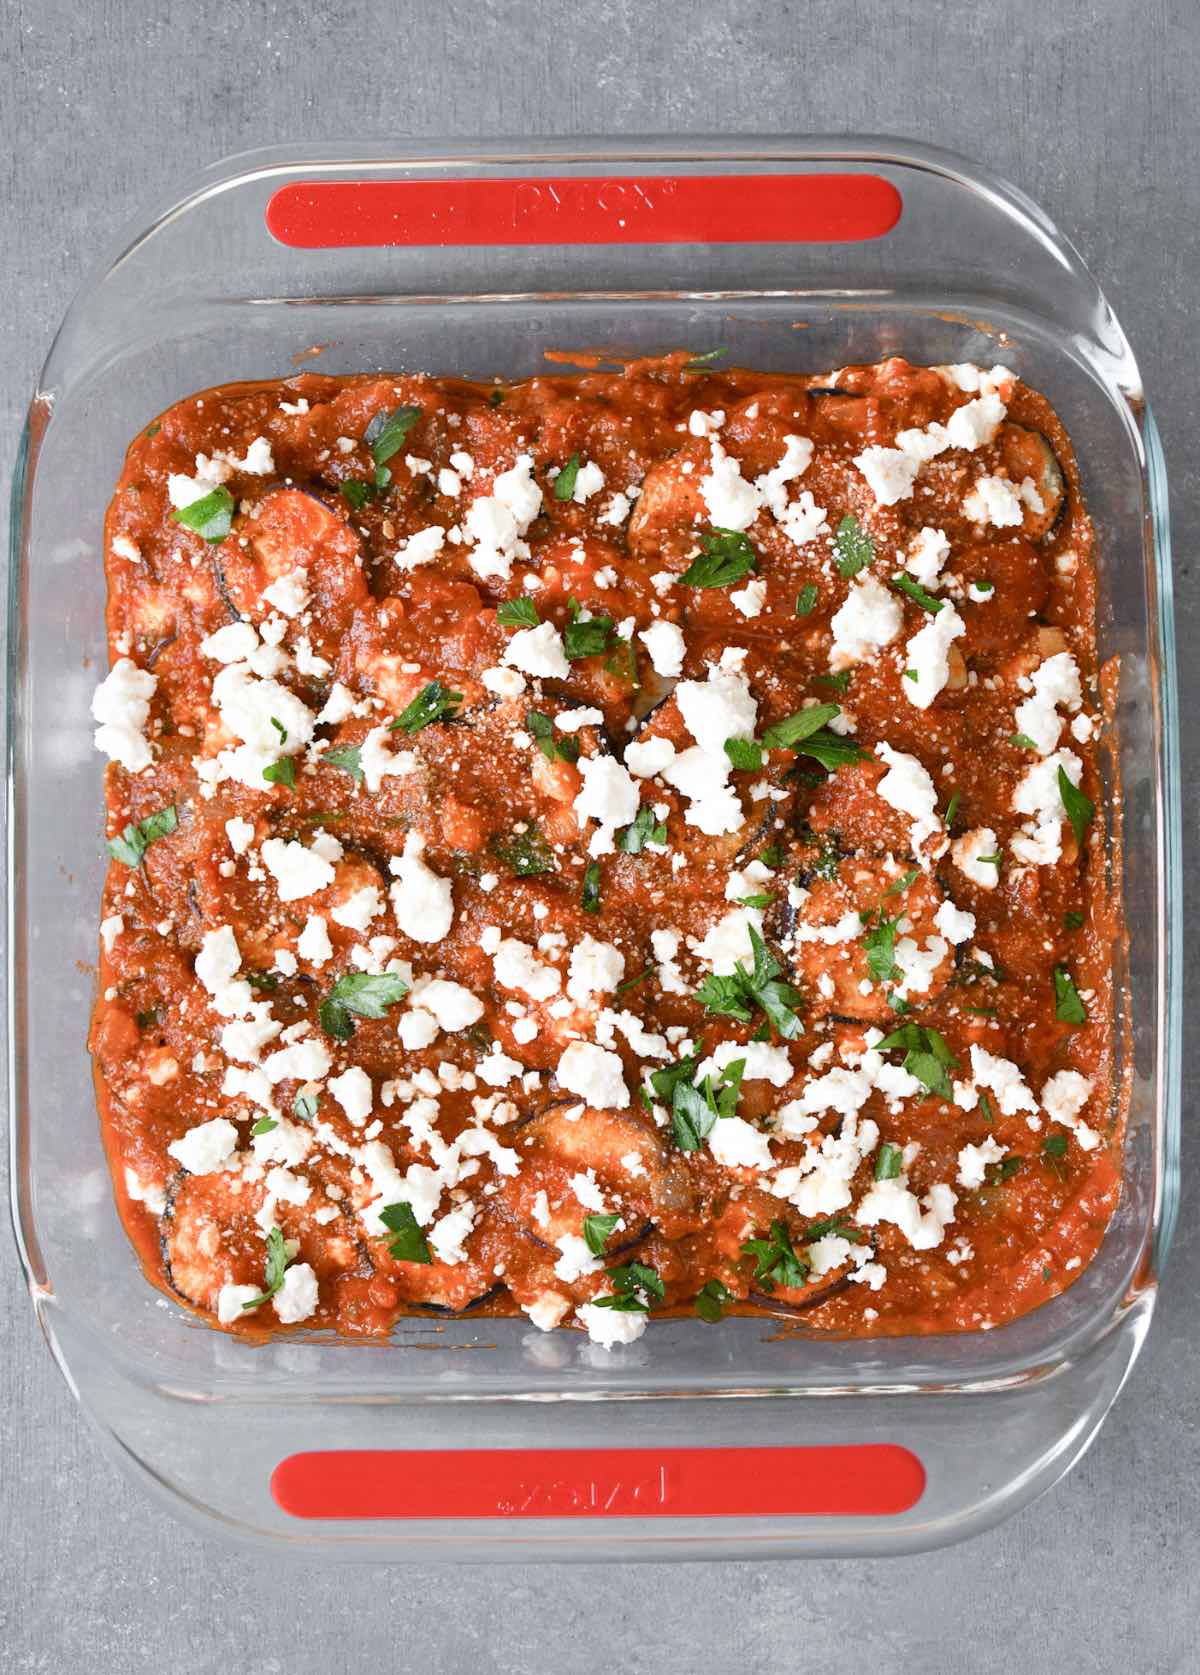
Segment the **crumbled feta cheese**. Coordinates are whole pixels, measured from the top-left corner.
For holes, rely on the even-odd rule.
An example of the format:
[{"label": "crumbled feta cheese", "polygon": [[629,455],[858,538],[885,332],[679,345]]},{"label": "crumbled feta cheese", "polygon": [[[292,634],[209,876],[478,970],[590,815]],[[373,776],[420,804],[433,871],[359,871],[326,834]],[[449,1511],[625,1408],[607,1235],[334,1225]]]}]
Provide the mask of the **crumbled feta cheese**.
[{"label": "crumbled feta cheese", "polygon": [[677,757],[675,747],[669,739],[658,737],[651,737],[642,742],[633,742],[626,746],[624,759],[626,767],[638,778],[647,778],[663,773]]},{"label": "crumbled feta cheese", "polygon": [[966,632],[966,625],[953,606],[944,601],[940,610],[908,641],[906,649],[906,672],[901,685],[907,699],[919,709],[927,709],[946,685],[950,675],[949,653],[952,642]]},{"label": "crumbled feta cheese", "polygon": [[900,448],[872,446],[855,456],[853,462],[866,480],[879,506],[888,506],[911,496],[920,463],[918,458]]},{"label": "crumbled feta cheese", "polygon": [[373,1109],[373,1093],[370,1078],[363,1069],[353,1065],[337,1077],[330,1078],[327,1084],[329,1092],[342,1108],[349,1122],[355,1126],[363,1126]]},{"label": "crumbled feta cheese", "polygon": [[890,643],[901,630],[904,615],[896,596],[873,575],[865,571],[852,580],[846,599],[832,618],[831,625],[833,640],[830,655],[830,669],[836,673],[870,659],[877,650]]},{"label": "crumbled feta cheese", "polygon": [[538,961],[529,945],[517,939],[509,938],[500,941],[494,956],[494,970],[496,982],[502,987],[521,991],[537,1002],[548,1001],[559,992],[562,984],[561,974],[555,967]]},{"label": "crumbled feta cheese", "polygon": [[91,701],[91,715],[99,724],[94,733],[95,747],[134,775],[150,765],[152,758],[151,748],[143,733],[158,680],[152,673],[140,669],[127,657],[121,657],[114,664],[103,682],[96,688]]},{"label": "crumbled feta cheese", "polygon": [[523,453],[509,471],[500,474],[494,480],[491,494],[477,498],[469,507],[463,530],[471,544],[470,563],[480,578],[510,580],[514,559],[529,557],[528,545],[521,539],[542,507],[541,489],[533,478],[533,457]]},{"label": "crumbled feta cheese", "polygon": [[272,1299],[272,1306],[280,1322],[284,1324],[295,1324],[309,1318],[317,1308],[319,1293],[318,1279],[309,1263],[297,1263],[287,1268],[284,1274],[282,1286]]},{"label": "crumbled feta cheese", "polygon": [[294,840],[287,841],[274,838],[263,841],[260,851],[263,863],[277,882],[279,899],[283,902],[298,900],[318,892],[333,882],[335,875],[333,866],[313,850]]},{"label": "crumbled feta cheese", "polygon": [[888,770],[876,787],[878,795],[893,808],[912,818],[912,841],[914,852],[918,852],[925,839],[942,830],[941,823],[936,814],[937,792],[929,773],[914,756],[893,750],[885,741],[876,744],[876,755],[888,765]]},{"label": "crumbled feta cheese", "polygon": [[570,956],[567,994],[582,1006],[592,994],[612,992],[624,974],[625,964],[624,957],[618,948],[610,943],[598,941],[587,934],[574,948]]},{"label": "crumbled feta cheese", "polygon": [[950,553],[950,542],[942,530],[927,526],[922,528],[910,543],[904,559],[905,567],[921,586],[931,590],[937,586],[943,566]]},{"label": "crumbled feta cheese", "polygon": [[[630,824],[636,818],[640,803],[637,785],[624,765],[610,755],[579,758],[578,767],[583,779],[583,785],[572,805],[582,826],[589,818],[595,820],[602,830],[610,833],[616,828]],[[593,853],[606,851],[593,849]]]},{"label": "crumbled feta cheese", "polygon": [[317,915],[310,915],[297,941],[297,952],[302,959],[319,969],[333,957],[333,949],[329,938],[325,919]]},{"label": "crumbled feta cheese", "polygon": [[1093,1083],[1077,1071],[1064,1070],[1055,1074],[1042,1089],[1041,1102],[1050,1120],[1070,1129],[1083,1150],[1088,1151],[1096,1148],[1101,1142],[1101,1136],[1079,1118],[1079,1113],[1085,1106],[1093,1090]]},{"label": "crumbled feta cheese", "polygon": [[1023,521],[1022,505],[1018,494],[1008,480],[994,475],[981,475],[963,501],[963,514],[977,524],[985,526],[1010,527],[1020,526]]},{"label": "crumbled feta cheese", "polygon": [[561,635],[552,622],[543,622],[536,627],[520,630],[512,636],[504,655],[505,663],[531,676],[548,678],[565,679],[570,675],[570,665],[566,657]]},{"label": "crumbled feta cheese", "polygon": [[996,833],[988,827],[974,829],[951,843],[951,854],[953,861],[970,881],[987,890],[993,889],[999,884],[1000,868],[995,862],[982,858],[998,855]]},{"label": "crumbled feta cheese", "polygon": [[584,1304],[577,1308],[576,1317],[586,1329],[590,1340],[606,1350],[619,1345],[628,1345],[638,1340],[646,1330],[648,1315],[640,1312],[630,1312]]},{"label": "crumbled feta cheese", "polygon": [[1070,652],[1060,652],[1044,660],[1032,676],[1033,694],[1015,710],[1016,730],[1029,738],[1040,755],[1046,756],[1057,746],[1062,729],[1062,721],[1057,712],[1058,705],[1073,713],[1078,711],[1082,703],[1082,692],[1078,667]]},{"label": "crumbled feta cheese", "polygon": [[390,858],[389,869],[397,881],[391,886],[390,894],[397,925],[404,934],[414,940],[426,944],[440,942],[450,931],[454,915],[452,881],[434,873],[421,858],[425,842],[416,832],[408,832],[403,855]]},{"label": "crumbled feta cheese", "polygon": [[620,1056],[590,1043],[576,1040],[569,1044],[559,1061],[556,1074],[559,1085],[569,1092],[577,1094],[596,1109],[626,1109],[630,1103]]},{"label": "crumbled feta cheese", "polygon": [[966,1144],[958,1151],[957,1166],[957,1184],[968,1190],[972,1190],[982,1185],[986,1178],[986,1167],[1001,1162],[1005,1155],[1005,1148],[989,1134],[980,1145]]},{"label": "crumbled feta cheese", "polygon": [[686,647],[683,632],[677,624],[664,620],[657,620],[647,628],[638,632],[638,637],[645,645],[655,672],[666,678],[679,676],[682,671]]},{"label": "crumbled feta cheese", "polygon": [[266,602],[289,619],[299,616],[309,602],[308,573],[304,567],[298,567],[278,578],[263,590],[263,597]]},{"label": "crumbled feta cheese", "polygon": [[228,1325],[246,1317],[247,1313],[245,1305],[262,1295],[260,1286],[225,1283],[219,1290],[217,1300],[217,1317],[221,1324]]},{"label": "crumbled feta cheese", "polygon": [[751,1168],[761,1171],[773,1167],[769,1137],[742,1118],[733,1116],[717,1119],[709,1133],[708,1142],[715,1161],[727,1168]]},{"label": "crumbled feta cheese", "polygon": [[220,1171],[236,1149],[238,1136],[235,1126],[227,1118],[217,1117],[191,1128],[179,1139],[170,1143],[167,1148],[169,1154],[192,1175],[203,1175]]}]

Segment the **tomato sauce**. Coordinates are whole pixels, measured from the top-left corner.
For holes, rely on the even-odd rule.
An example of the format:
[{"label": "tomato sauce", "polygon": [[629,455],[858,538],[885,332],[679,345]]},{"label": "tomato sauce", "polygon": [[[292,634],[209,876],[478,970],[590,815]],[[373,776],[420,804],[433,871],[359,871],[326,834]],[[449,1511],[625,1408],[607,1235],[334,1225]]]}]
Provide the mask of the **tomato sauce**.
[{"label": "tomato sauce", "polygon": [[812,377],[729,370],[682,355],[506,385],[419,376],[299,377],[211,389],[176,403],[132,443],[106,521],[111,673],[98,700],[112,862],[104,890],[99,990],[91,1036],[101,1120],[122,1217],[150,1279],[213,1321],[250,1336],[298,1324],[378,1337],[407,1312],[526,1314],[539,1326],[584,1325],[600,1343],[628,1342],[654,1314],[767,1311],[850,1336],[964,1330],[1000,1324],[1069,1286],[1096,1251],[1118,1197],[1122,1107],[1114,1075],[1109,949],[1119,926],[1104,871],[1093,538],[1068,437],[1045,400],[1004,371],[886,363]]}]

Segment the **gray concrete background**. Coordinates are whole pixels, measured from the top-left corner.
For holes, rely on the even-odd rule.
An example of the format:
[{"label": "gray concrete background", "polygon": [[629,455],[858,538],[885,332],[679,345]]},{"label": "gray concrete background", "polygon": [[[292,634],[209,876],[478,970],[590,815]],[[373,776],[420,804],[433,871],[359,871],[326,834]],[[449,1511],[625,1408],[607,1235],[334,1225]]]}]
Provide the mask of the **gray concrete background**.
[{"label": "gray concrete background", "polygon": [[[235,149],[288,139],[535,133],[894,131],[971,153],[1033,194],[1077,243],[1109,292],[1134,344],[1164,433],[1172,476],[1183,700],[1186,837],[1194,857],[1197,691],[1191,675],[1200,650],[1196,491],[1200,13],[1195,0],[943,0],[637,4],[637,0],[477,0],[456,6],[358,0],[146,0],[8,0],[0,9],[0,474],[9,474],[21,413],[52,332],[84,269],[113,228],[197,166]],[[334,1666],[354,1675],[394,1670],[562,1675],[564,1671],[837,1670],[845,1675],[978,1675],[1030,1666],[1079,1674],[1200,1670],[1200,1498],[1196,1418],[1200,1355],[1194,1300],[1200,1281],[1200,1210],[1189,1192],[1158,1319],[1134,1378],[1089,1456],[1062,1487],[1001,1529],[965,1547],[924,1558],[883,1563],[324,1571],[235,1555],[178,1527],[103,1461],[38,1337],[11,1245],[0,1237],[0,1660],[3,1671],[186,1671],[190,1675],[304,1675]]]}]

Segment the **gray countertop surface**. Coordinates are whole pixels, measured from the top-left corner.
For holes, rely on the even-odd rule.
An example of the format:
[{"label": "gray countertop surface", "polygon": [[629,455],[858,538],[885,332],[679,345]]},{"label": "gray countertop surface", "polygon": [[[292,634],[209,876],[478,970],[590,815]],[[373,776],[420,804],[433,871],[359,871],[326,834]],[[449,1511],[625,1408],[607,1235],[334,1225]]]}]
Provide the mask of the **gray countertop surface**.
[{"label": "gray countertop surface", "polygon": [[[923,0],[753,0],[653,7],[628,0],[457,5],[351,0],[213,0],[202,8],[176,0],[13,0],[0,10],[0,154],[5,200],[0,266],[0,471],[10,472],[23,409],[54,330],[84,270],[119,225],[203,163],[248,147],[290,139],[665,132],[894,132],[961,150],[1017,183],[1048,209],[1100,277],[1136,349],[1165,440],[1172,485],[1182,703],[1185,845],[1194,857],[1200,595],[1193,563],[1197,534],[1197,272],[1200,265],[1200,10],[1193,0]],[[1065,1483],[996,1531],[957,1549],[897,1561],[556,1568],[322,1568],[235,1553],[178,1525],[102,1457],[40,1339],[11,1242],[0,1240],[0,1666],[10,1671],[298,1675],[338,1666],[353,1675],[385,1670],[543,1672],[834,1669],[888,1675],[967,1675],[1037,1666],[1077,1673],[1200,1670],[1200,1455],[1195,1434],[1200,1357],[1194,1298],[1200,1283],[1200,1215],[1188,1190],[1158,1313],[1141,1361],[1094,1447]],[[1185,1181],[1194,1165],[1192,1081],[1184,1073]]]}]

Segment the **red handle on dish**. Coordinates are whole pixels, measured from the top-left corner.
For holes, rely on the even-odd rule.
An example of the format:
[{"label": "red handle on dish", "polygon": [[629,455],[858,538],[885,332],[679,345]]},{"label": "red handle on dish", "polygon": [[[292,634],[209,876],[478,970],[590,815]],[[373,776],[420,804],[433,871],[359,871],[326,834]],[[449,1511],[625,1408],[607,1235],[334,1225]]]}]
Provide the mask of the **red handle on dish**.
[{"label": "red handle on dish", "polygon": [[283,1512],[301,1519],[374,1519],[746,1516],[897,1516],[917,1504],[926,1484],[921,1461],[907,1449],[890,1443],[843,1446],[424,1450],[334,1450],[299,1453],[281,1460],[271,1479],[271,1493]]},{"label": "red handle on dish", "polygon": [[594,177],[296,181],[277,189],[266,206],[267,229],[284,245],[307,249],[382,246],[434,246],[795,243],[855,242],[879,238],[895,227],[903,208],[900,194],[891,183],[873,173],[845,173]]}]

